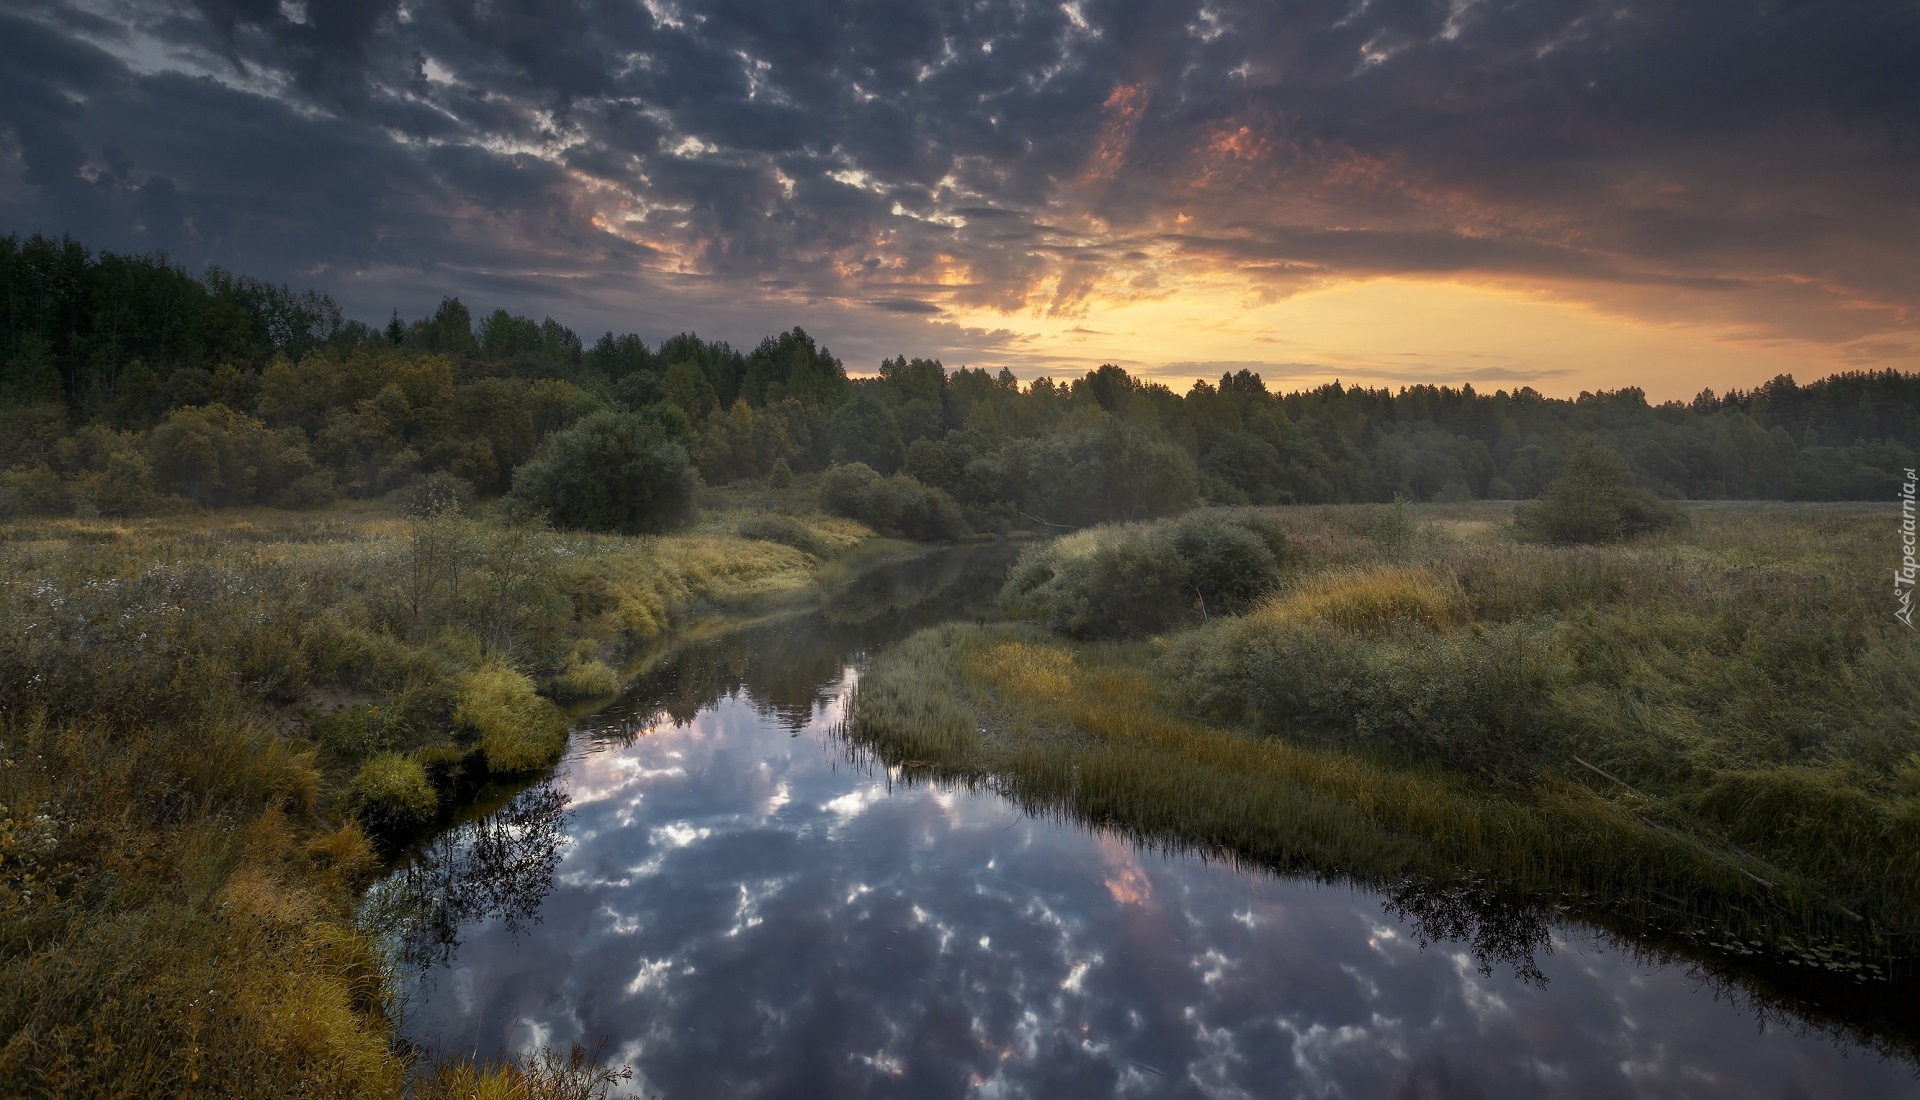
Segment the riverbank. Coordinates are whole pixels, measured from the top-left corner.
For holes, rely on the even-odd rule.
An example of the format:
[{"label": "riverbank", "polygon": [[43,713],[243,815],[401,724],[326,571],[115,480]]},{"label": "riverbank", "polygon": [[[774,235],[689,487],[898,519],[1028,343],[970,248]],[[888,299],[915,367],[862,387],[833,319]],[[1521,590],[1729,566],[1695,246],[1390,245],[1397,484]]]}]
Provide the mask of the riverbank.
[{"label": "riverbank", "polygon": [[797,493],[778,501],[724,490],[707,494],[700,524],[681,534],[642,538],[566,534],[506,522],[486,511],[413,516],[369,504],[303,512],[240,510],[143,520],[21,520],[0,525],[0,1029],[0,1074],[22,1092],[60,1095],[399,1096],[410,1064],[393,1042],[382,956],[353,919],[359,892],[380,866],[381,846],[434,826],[481,782],[549,767],[565,744],[563,701],[615,691],[624,659],[699,611],[768,608],[818,597],[843,558],[885,552],[860,525],[817,513]]},{"label": "riverbank", "polygon": [[1486,896],[1517,898],[1748,970],[1874,986],[1912,959],[1920,886],[1920,791],[1914,785],[1920,647],[1876,600],[1890,529],[1884,509],[1807,506],[1694,506],[1683,530],[1619,547],[1566,549],[1518,545],[1504,534],[1499,506],[1271,510],[1287,536],[1283,588],[1241,617],[1195,612],[1186,624],[1144,641],[1077,642],[1028,624],[952,625],[925,632],[880,655],[862,679],[848,728],[851,738],[912,773],[994,783],[1029,805],[1286,870],[1378,884],[1473,881]]}]

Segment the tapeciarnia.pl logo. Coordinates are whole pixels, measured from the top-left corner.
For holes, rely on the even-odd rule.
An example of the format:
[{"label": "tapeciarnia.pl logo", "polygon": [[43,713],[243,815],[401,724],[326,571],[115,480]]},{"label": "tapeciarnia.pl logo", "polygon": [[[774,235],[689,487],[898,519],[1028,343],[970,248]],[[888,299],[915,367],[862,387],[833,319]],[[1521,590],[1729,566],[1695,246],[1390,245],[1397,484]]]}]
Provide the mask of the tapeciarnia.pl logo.
[{"label": "tapeciarnia.pl logo", "polygon": [[1916,561],[1916,469],[1907,467],[1900,497],[1902,517],[1901,532],[1903,554],[1901,567],[1895,571],[1895,593],[1898,606],[1895,617],[1909,628],[1913,628],[1913,594],[1917,572],[1920,568]]}]

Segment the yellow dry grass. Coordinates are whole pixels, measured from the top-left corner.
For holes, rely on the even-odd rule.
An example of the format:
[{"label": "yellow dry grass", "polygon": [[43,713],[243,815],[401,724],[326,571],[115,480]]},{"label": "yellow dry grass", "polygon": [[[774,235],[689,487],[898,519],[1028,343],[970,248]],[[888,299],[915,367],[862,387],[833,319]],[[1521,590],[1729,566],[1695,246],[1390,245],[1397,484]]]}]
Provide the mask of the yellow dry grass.
[{"label": "yellow dry grass", "polygon": [[[346,815],[350,781],[371,760],[399,761],[424,782],[422,762],[481,761],[496,772],[544,768],[564,745],[564,719],[534,688],[542,681],[589,694],[617,682],[610,663],[696,610],[784,603],[817,590],[818,561],[789,547],[708,529],[654,539],[512,531],[485,519],[455,519],[429,533],[384,506],[347,504],[308,514],[249,509],[126,520],[34,519],[0,523],[0,1082],[6,1095],[61,1096],[569,1097],[598,1095],[607,1075],[575,1056],[516,1067],[437,1067],[426,1084],[409,1086],[410,1057],[394,1046],[384,975],[374,944],[352,923],[356,896],[378,864],[373,843]],[[403,579],[426,545],[435,550],[431,615]],[[855,546],[866,532],[827,517],[803,518],[822,546]]]},{"label": "yellow dry grass", "polygon": [[1363,635],[1379,635],[1410,623],[1442,631],[1463,624],[1469,616],[1466,598],[1457,582],[1430,569],[1393,566],[1371,566],[1311,575],[1289,590],[1272,598],[1247,617],[1251,620],[1277,623],[1320,622]]}]

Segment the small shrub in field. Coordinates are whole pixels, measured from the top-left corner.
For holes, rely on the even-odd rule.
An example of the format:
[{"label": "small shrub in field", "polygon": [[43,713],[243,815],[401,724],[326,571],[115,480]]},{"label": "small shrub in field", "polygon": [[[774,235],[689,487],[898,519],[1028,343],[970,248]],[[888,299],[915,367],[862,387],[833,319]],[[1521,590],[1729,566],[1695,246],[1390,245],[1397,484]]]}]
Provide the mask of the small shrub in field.
[{"label": "small shrub in field", "polygon": [[768,477],[768,485],[775,489],[785,489],[791,486],[793,478],[791,469],[786,459],[783,457],[776,460]]},{"label": "small shrub in field", "polygon": [[1515,532],[1525,540],[1559,544],[1610,543],[1673,526],[1683,518],[1677,508],[1647,490],[1627,485],[1627,464],[1616,452],[1590,441],[1579,447],[1570,457],[1562,474],[1547,486],[1538,500],[1521,504],[1515,511]]},{"label": "small shrub in field", "polygon": [[467,676],[458,697],[454,716],[456,722],[477,732],[488,770],[502,775],[535,771],[550,765],[564,748],[567,724],[563,715],[550,703],[537,695],[529,677],[497,663]]},{"label": "small shrub in field", "polygon": [[513,476],[513,498],[519,504],[545,513],[556,527],[633,534],[666,531],[693,519],[698,475],[684,447],[670,440],[659,426],[637,416],[609,411],[593,414],[566,429],[549,435]]},{"label": "small shrub in field", "polygon": [[421,765],[410,757],[385,751],[369,759],[349,786],[347,794],[348,803],[355,817],[374,835],[389,837],[402,836],[424,826],[432,820],[437,810],[437,796]]},{"label": "small shrub in field", "polygon": [[415,479],[392,494],[406,516],[422,519],[465,512],[471,507],[476,497],[475,487],[472,482],[443,471],[437,471]]},{"label": "small shrub in field", "polygon": [[1116,638],[1156,633],[1187,620],[1243,611],[1278,583],[1286,548],[1284,535],[1274,523],[1252,513],[1204,513],[1176,521],[1092,529],[1026,550],[1016,563],[1002,592],[1002,601],[1013,613],[1034,619],[1057,632],[1080,638]]},{"label": "small shrub in field", "polygon": [[1387,554],[1400,554],[1411,546],[1418,532],[1410,511],[1410,501],[1404,494],[1396,493],[1391,503],[1381,508],[1369,512],[1362,523],[1362,532]]},{"label": "small shrub in field", "polygon": [[823,475],[820,485],[820,504],[827,512],[857,520],[881,533],[928,541],[956,538],[967,533],[967,527],[958,505],[942,490],[927,486],[904,474],[884,476],[864,464],[856,462],[833,467]]}]

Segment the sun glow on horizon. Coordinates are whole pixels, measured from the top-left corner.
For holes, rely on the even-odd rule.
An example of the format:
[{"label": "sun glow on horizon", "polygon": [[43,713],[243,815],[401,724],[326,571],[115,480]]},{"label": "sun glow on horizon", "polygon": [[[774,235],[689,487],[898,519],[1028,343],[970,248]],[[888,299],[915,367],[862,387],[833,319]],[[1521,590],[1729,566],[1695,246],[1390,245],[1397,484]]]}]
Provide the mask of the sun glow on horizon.
[{"label": "sun glow on horizon", "polygon": [[1627,316],[1545,292],[1461,282],[1390,277],[1349,281],[1266,300],[1238,280],[1183,276],[1177,293],[1123,301],[1090,301],[1076,317],[979,309],[950,311],[945,319],[970,329],[1000,332],[1004,356],[1020,378],[1070,377],[1109,361],[1180,391],[1194,378],[1216,379],[1223,369],[1253,369],[1275,390],[1308,388],[1336,380],[1374,386],[1470,383],[1482,391],[1530,386],[1553,397],[1638,385],[1652,401],[1686,400],[1704,389],[1747,389],[1784,372],[1804,381],[1863,366],[1920,369],[1920,356],[1861,363],[1849,359],[1841,348],[1807,341],[1758,338],[1731,325],[1663,323]]}]

